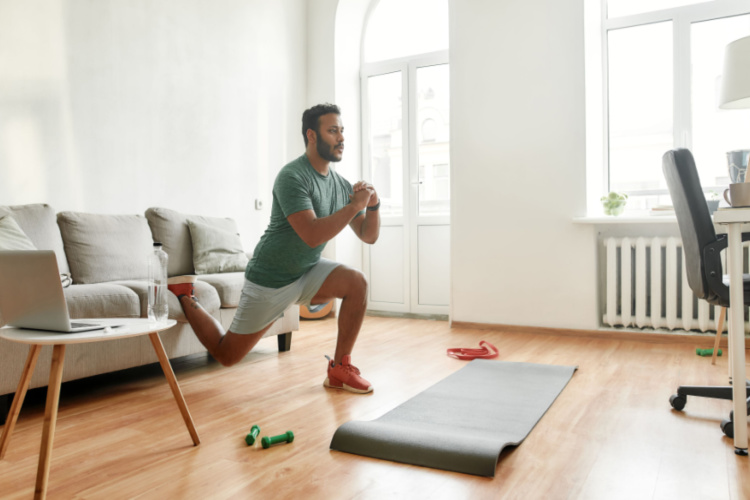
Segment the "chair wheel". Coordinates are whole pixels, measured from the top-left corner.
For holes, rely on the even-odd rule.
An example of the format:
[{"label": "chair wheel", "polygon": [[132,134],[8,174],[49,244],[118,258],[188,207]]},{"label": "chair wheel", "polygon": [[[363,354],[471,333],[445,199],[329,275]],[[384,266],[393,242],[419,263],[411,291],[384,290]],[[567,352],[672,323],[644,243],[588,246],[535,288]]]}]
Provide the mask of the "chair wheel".
[{"label": "chair wheel", "polygon": [[678,394],[675,394],[670,397],[670,403],[673,408],[678,411],[682,411],[686,404],[686,397]]},{"label": "chair wheel", "polygon": [[722,420],[721,425],[721,429],[722,431],[727,437],[732,438],[734,437],[734,430],[733,421],[731,420]]}]

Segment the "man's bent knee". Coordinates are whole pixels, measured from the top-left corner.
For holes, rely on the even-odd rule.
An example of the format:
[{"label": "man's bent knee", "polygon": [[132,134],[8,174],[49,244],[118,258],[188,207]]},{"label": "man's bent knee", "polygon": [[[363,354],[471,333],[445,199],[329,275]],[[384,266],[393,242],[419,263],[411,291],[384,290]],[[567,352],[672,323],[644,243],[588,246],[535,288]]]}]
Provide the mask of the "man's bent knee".
[{"label": "man's bent knee", "polygon": [[219,343],[216,347],[216,352],[210,354],[220,363],[227,368],[238,363],[250,352],[270,326],[261,331],[253,334],[239,334],[229,331],[224,335]]},{"label": "man's bent knee", "polygon": [[368,283],[364,274],[358,270],[342,265],[332,271],[311,301],[312,304],[320,304],[325,303],[335,298],[343,299],[361,297],[363,301],[366,301],[368,290]]},{"label": "man's bent knee", "polygon": [[235,354],[227,351],[221,351],[219,347],[219,352],[212,353],[212,355],[222,366],[226,367],[230,367],[240,362],[244,357],[246,353],[241,356]]},{"label": "man's bent knee", "polygon": [[368,291],[368,283],[364,274],[357,270],[352,269],[347,273],[346,280],[346,290],[341,298],[346,300],[349,304],[359,306],[365,308],[367,303]]},{"label": "man's bent knee", "polygon": [[352,287],[352,291],[363,293],[366,296],[368,288],[368,283],[365,275],[361,271],[352,269],[350,275],[350,282]]}]

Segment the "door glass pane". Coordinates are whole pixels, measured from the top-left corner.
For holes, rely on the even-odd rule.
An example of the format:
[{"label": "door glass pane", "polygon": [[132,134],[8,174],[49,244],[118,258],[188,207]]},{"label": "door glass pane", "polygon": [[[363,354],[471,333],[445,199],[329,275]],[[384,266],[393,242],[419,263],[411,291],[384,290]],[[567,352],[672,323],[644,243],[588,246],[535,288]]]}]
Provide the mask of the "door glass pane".
[{"label": "door glass pane", "polygon": [[613,191],[631,191],[666,188],[661,166],[662,154],[673,147],[673,85],[672,22],[666,22],[608,31],[609,60],[608,71],[609,141],[609,188]]},{"label": "door glass pane", "polygon": [[729,183],[728,163],[726,153],[733,150],[750,149],[750,110],[741,109],[723,110],[718,108],[722,80],[724,51],[727,44],[737,39],[750,35],[750,14],[696,23],[691,26],[692,100],[692,124],[693,134],[692,149],[700,175],[702,185],[708,189],[723,186]]},{"label": "door glass pane", "polygon": [[399,216],[403,215],[403,165],[402,98],[402,72],[368,77],[369,131],[369,143],[372,183],[376,189],[381,202],[381,215]]},{"label": "door glass pane", "polygon": [[417,135],[419,175],[419,215],[446,215],[450,213],[450,165],[449,142],[449,64],[417,68]]},{"label": "door glass pane", "polygon": [[707,0],[608,0],[607,5],[607,14],[608,18],[612,18],[622,16],[638,14],[671,8],[680,7],[697,3],[705,2]]}]

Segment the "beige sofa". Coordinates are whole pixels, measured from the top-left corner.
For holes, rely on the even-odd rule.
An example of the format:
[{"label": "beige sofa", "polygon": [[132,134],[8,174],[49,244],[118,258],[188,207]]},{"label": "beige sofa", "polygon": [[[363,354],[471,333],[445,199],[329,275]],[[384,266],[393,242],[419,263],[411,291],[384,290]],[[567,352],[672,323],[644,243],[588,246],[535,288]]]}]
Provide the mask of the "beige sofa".
[{"label": "beige sofa", "polygon": [[[231,323],[238,304],[244,276],[241,270],[247,260],[239,242],[236,224],[232,219],[186,215],[166,208],[151,208],[143,215],[111,215],[64,212],[56,213],[49,205],[34,204],[18,206],[0,206],[0,221],[9,216],[37,249],[55,251],[60,272],[70,274],[73,284],[64,289],[71,318],[114,317],[147,317],[146,279],[148,275],[147,257],[155,241],[161,242],[168,257],[168,276],[198,274],[195,292],[201,305],[227,329]],[[158,362],[147,336],[109,342],[72,345],[67,350],[63,382]],[[0,339],[0,424],[4,421],[24,365],[28,347]],[[178,325],[160,334],[170,359],[206,351],[189,326],[176,296],[169,294],[169,317],[176,320]],[[291,343],[291,333],[299,329],[298,306],[290,306],[265,335],[278,335],[279,350],[289,350]],[[44,347],[29,388],[46,386],[49,375],[51,348]]]}]

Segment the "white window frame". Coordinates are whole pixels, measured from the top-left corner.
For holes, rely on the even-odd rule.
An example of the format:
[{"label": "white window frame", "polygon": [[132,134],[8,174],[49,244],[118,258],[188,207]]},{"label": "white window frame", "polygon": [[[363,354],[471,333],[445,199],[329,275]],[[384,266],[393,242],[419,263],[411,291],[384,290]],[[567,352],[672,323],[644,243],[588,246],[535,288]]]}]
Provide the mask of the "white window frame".
[{"label": "white window frame", "polygon": [[[416,77],[418,68],[449,64],[449,50],[445,50],[408,56],[401,58],[362,64],[360,75],[361,109],[362,170],[365,179],[372,178],[372,166],[370,160],[370,119],[368,78],[399,72],[402,76],[402,100],[407,100],[408,106],[402,106],[402,164],[403,200],[410,203],[403,203],[403,213],[399,216],[381,215],[381,227],[393,226],[414,227],[421,221],[422,225],[450,225],[450,215],[440,215],[420,216],[418,212],[416,192],[419,184],[418,149],[416,142],[418,136]],[[416,231],[409,230],[410,239],[404,238],[402,251],[409,259],[408,264],[404,266],[403,285],[403,295],[405,299],[403,304],[378,303],[378,310],[403,313],[432,314],[446,314],[446,306],[419,305],[418,287],[412,285],[418,282],[418,265],[416,260],[418,243]],[[370,269],[370,255],[368,247],[363,247],[363,264],[365,269]]]},{"label": "white window frame", "polygon": [[[588,213],[597,213],[600,209],[599,198],[610,190],[609,179],[608,68],[608,31],[670,21],[673,23],[673,91],[673,144],[675,148],[692,148],[691,85],[691,27],[693,23],[741,15],[750,14],[750,2],[746,0],[715,0],[702,3],[609,19],[607,17],[607,0],[588,0],[586,12],[586,63],[588,68],[586,73],[587,97],[587,162],[590,166],[587,185]],[[628,196],[668,194],[666,189],[627,191]],[[593,28],[596,23],[599,27],[598,36]],[[715,186],[703,186],[707,191]]]},{"label": "white window frame", "polygon": [[[403,142],[404,190],[420,181],[410,171],[410,166],[417,163],[418,149],[416,145],[411,143],[418,137],[417,125],[417,99],[415,82],[417,69],[444,64],[449,64],[449,51],[445,50],[404,57],[401,58],[362,64],[360,75],[361,107],[361,130],[363,175],[371,175],[369,132],[369,95],[367,82],[369,78],[398,72],[405,76],[402,80],[402,99],[408,100],[408,106],[403,110],[402,121],[404,125],[403,132]],[[410,207],[404,206],[404,218]]]}]

